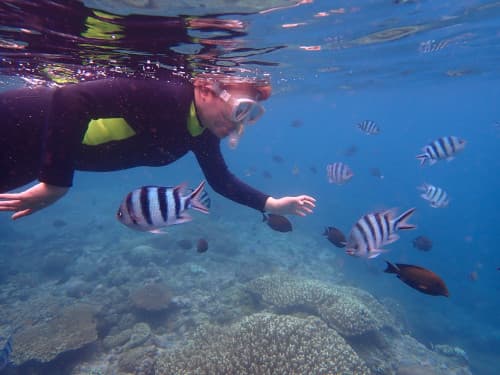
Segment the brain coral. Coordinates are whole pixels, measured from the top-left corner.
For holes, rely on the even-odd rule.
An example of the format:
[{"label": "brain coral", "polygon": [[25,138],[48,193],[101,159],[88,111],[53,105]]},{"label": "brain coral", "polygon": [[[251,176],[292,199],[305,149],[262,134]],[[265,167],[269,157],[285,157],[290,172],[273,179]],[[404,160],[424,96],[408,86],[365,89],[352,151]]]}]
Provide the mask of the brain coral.
[{"label": "brain coral", "polygon": [[385,325],[394,325],[393,318],[385,308],[368,293],[357,288],[329,285],[320,281],[290,276],[285,274],[273,274],[257,278],[247,284],[248,290],[259,297],[263,302],[281,310],[288,309],[305,311],[319,316],[331,327],[346,337],[363,334],[380,328]]},{"label": "brain coral", "polygon": [[236,374],[240,375],[291,374],[345,374],[368,375],[370,371],[363,362],[341,336],[316,317],[301,318],[285,315],[279,315],[268,313],[259,313],[246,317],[241,321],[228,326],[205,326],[199,329],[191,340],[182,348],[164,353],[156,361],[155,375],[178,374]]},{"label": "brain coral", "polygon": [[44,322],[21,330],[19,333],[15,334],[13,339],[14,343],[13,350],[11,358],[14,363],[18,365],[30,360],[34,360],[42,362],[49,362],[58,355],[64,352],[81,348],[85,345],[94,341],[97,339],[96,323],[93,317],[94,313],[91,306],[81,304],[67,308],[58,316],[48,322]]},{"label": "brain coral", "polygon": [[140,310],[151,311],[159,311],[168,308],[172,298],[172,294],[170,290],[166,285],[158,283],[153,284],[149,284],[141,287],[135,290],[130,294],[130,298],[134,306],[135,307]]}]

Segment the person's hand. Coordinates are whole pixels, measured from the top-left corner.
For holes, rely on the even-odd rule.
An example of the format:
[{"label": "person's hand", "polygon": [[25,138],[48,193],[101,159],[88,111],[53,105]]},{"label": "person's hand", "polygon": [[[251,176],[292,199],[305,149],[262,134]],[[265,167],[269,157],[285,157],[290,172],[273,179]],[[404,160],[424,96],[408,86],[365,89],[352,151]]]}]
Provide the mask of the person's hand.
[{"label": "person's hand", "polygon": [[43,183],[39,183],[24,191],[19,193],[10,193],[0,194],[0,211],[13,211],[12,219],[14,220],[29,215],[50,205],[65,195],[69,188],[50,185]]},{"label": "person's hand", "polygon": [[305,216],[312,213],[315,206],[316,200],[312,197],[305,195],[299,195],[301,196],[276,198],[270,197],[266,200],[265,207],[265,211],[276,214]]}]

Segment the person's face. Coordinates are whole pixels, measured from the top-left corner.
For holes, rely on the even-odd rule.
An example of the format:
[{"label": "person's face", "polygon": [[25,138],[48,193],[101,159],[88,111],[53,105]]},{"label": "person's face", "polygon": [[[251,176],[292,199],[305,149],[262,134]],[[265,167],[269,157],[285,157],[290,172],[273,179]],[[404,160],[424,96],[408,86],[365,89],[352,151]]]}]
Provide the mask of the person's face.
[{"label": "person's face", "polygon": [[251,93],[247,90],[235,88],[231,88],[228,92],[230,96],[230,100],[225,100],[210,88],[199,88],[198,93],[195,92],[195,97],[198,114],[203,126],[207,128],[219,138],[223,138],[236,131],[237,132],[242,130],[243,123],[235,120],[235,115],[234,111],[236,106],[240,99],[244,100],[248,99],[255,100]]}]

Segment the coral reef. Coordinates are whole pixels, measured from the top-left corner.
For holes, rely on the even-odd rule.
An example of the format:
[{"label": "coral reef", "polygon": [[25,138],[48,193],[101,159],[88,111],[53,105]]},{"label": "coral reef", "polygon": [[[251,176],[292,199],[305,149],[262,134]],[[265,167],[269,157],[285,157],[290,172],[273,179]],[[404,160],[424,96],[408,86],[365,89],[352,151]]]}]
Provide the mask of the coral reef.
[{"label": "coral reef", "polygon": [[315,280],[289,276],[284,274],[271,274],[253,280],[247,284],[249,291],[259,297],[263,302],[280,310],[295,310],[304,311],[319,316],[331,327],[345,337],[363,334],[370,331],[377,330],[384,326],[394,326],[394,320],[388,311],[368,293],[357,288],[331,285]]},{"label": "coral reef", "polygon": [[172,297],[172,293],[169,288],[165,285],[161,283],[156,283],[143,286],[131,292],[130,299],[134,307],[138,309],[150,312],[159,311],[167,309],[171,301]]},{"label": "coral reef", "polygon": [[65,308],[62,313],[51,320],[47,322],[43,322],[23,329],[18,333],[14,335],[14,350],[11,357],[12,361],[17,365],[21,364],[30,360],[34,360],[42,362],[48,362],[52,360],[60,354],[70,350],[80,349],[86,345],[95,341],[97,337],[96,323],[94,319],[94,312],[92,306],[82,304]]},{"label": "coral reef", "polygon": [[316,317],[303,318],[267,313],[257,313],[229,326],[203,326],[194,335],[192,339],[182,348],[165,352],[159,356],[156,362],[155,375],[198,373],[215,374],[344,374],[369,375],[370,371],[342,337]]},{"label": "coral reef", "polygon": [[433,349],[438,353],[449,357],[454,357],[466,364],[469,362],[467,354],[462,348],[452,346],[444,344],[436,344],[438,345],[433,345]]}]

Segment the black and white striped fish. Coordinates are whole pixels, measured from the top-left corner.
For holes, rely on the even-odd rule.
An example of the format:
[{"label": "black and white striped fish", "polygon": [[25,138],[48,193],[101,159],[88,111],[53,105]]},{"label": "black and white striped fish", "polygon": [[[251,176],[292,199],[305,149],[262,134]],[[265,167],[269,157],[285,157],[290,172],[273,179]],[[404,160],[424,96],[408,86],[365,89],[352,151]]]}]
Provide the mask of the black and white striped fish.
[{"label": "black and white striped fish", "polygon": [[425,146],[422,148],[423,153],[416,156],[416,158],[420,160],[421,165],[424,165],[428,160],[430,165],[435,164],[439,160],[445,159],[449,161],[453,159],[456,153],[464,149],[466,141],[455,136],[444,136],[446,137],[441,137]]},{"label": "black and white striped fish", "polygon": [[400,238],[396,233],[398,230],[415,229],[415,225],[406,222],[414,212],[416,208],[412,208],[397,216],[394,209],[381,212],[375,212],[362,216],[355,224],[351,230],[346,247],[346,253],[353,256],[370,258],[374,258],[386,251],[382,247],[396,241]]},{"label": "black and white striped fish", "polygon": [[431,207],[438,208],[442,208],[448,206],[449,202],[449,198],[447,192],[441,188],[433,185],[425,183],[417,188],[424,192],[420,196],[425,200],[429,202]]},{"label": "black and white striped fish", "polygon": [[341,162],[336,162],[331,164],[328,164],[326,168],[328,181],[330,183],[334,183],[339,185],[343,184],[351,179],[354,175],[350,167],[345,164]]},{"label": "black and white striped fish", "polygon": [[197,188],[189,192],[184,183],[175,187],[144,186],[129,193],[119,207],[117,214],[117,219],[123,224],[133,229],[141,231],[148,231],[154,233],[161,233],[163,228],[167,226],[188,222],[192,220],[191,216],[185,212],[191,208],[207,214],[209,213],[208,207],[210,204],[210,200],[204,191],[205,181],[202,181]]},{"label": "black and white striped fish", "polygon": [[447,47],[451,42],[452,41],[447,39],[441,40],[436,40],[432,39],[434,40],[428,40],[420,43],[418,50],[422,53],[431,53],[439,51]]},{"label": "black and white striped fish", "polygon": [[380,133],[380,129],[376,122],[372,120],[364,120],[359,123],[358,123],[357,127],[363,132],[366,134],[371,135],[375,135],[379,133]]}]

